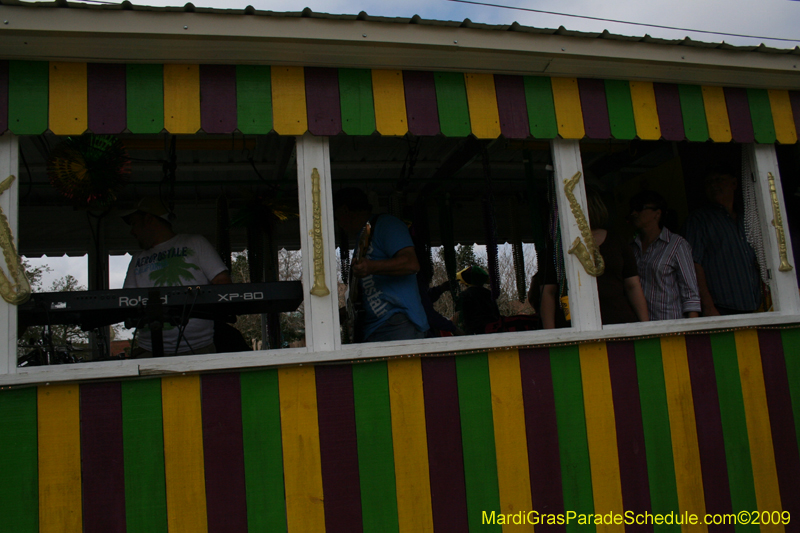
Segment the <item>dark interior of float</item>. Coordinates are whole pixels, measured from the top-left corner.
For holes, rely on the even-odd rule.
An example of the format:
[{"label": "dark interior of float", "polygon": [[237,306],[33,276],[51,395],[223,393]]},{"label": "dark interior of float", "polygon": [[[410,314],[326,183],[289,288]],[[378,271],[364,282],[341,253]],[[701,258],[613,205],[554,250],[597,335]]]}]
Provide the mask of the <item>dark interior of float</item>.
[{"label": "dark interior of float", "polygon": [[[238,280],[253,283],[299,280],[299,275],[281,271],[280,252],[299,250],[297,166],[294,137],[270,135],[137,135],[61,137],[48,133],[19,138],[19,253],[26,257],[88,255],[89,289],[97,292],[108,288],[108,256],[136,252],[136,244],[120,215],[145,196],[159,196],[176,215],[173,225],[177,233],[199,233],[207,237],[230,264],[232,254],[245,254],[248,272]],[[455,249],[460,245],[483,244],[493,292],[503,289],[523,303],[535,271],[553,266],[538,255],[550,241],[558,242],[558,230],[553,225],[553,169],[549,142],[532,140],[420,137],[409,134],[403,137],[341,135],[329,138],[333,190],[356,186],[366,191],[376,213],[392,213],[411,224],[424,269],[433,269],[438,257],[439,279],[454,279],[456,270]],[[586,185],[599,191],[610,210],[614,228],[629,237],[633,231],[626,222],[628,199],[642,189],[660,191],[675,212],[671,223],[679,232],[689,212],[701,205],[703,195],[699,185],[704,172],[711,166],[722,166],[741,176],[742,154],[738,144],[638,141],[582,141],[581,148]],[[795,145],[777,147],[791,234],[800,235],[800,149]],[[300,300],[291,305],[275,306],[261,319],[265,347],[283,347],[278,311],[297,312]],[[500,287],[497,247],[508,243],[513,253],[501,261],[513,263],[514,276]],[[108,349],[94,349],[94,360],[110,356]],[[339,232],[336,246],[354,247]],[[340,257],[341,269],[347,270],[347,257]]]}]

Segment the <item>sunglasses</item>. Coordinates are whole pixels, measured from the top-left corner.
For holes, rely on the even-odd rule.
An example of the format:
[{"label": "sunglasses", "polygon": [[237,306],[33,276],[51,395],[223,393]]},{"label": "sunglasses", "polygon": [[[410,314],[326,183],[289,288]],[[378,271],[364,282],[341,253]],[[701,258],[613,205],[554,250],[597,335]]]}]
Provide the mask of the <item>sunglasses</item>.
[{"label": "sunglasses", "polygon": [[654,205],[648,204],[641,204],[632,207],[632,211],[640,212],[647,209],[651,210],[655,210],[660,209],[659,207]]}]

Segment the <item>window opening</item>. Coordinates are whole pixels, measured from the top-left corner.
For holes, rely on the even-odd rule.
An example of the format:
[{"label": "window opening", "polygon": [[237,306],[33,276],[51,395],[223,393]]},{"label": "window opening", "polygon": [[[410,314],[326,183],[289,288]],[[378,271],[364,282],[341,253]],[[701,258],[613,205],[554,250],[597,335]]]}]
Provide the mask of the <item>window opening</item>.
[{"label": "window opening", "polygon": [[[761,238],[758,212],[752,176],[739,145],[680,143],[635,140],[630,142],[581,142],[581,151],[591,219],[593,198],[608,209],[608,220],[603,229],[618,242],[615,250],[601,250],[606,260],[606,274],[597,281],[603,325],[641,320],[641,303],[631,293],[629,281],[637,275],[650,319],[669,319],[699,315],[732,314],[767,311],[772,308]],[[635,251],[636,271],[622,270],[630,258],[621,243]],[[686,290],[693,273],[697,282],[696,293]],[[678,236],[667,244],[665,234]],[[674,244],[684,238],[688,248]],[[719,280],[736,278],[736,283],[724,283]],[[708,180],[710,174],[721,176]]]},{"label": "window opening", "polygon": [[[416,296],[426,310],[427,322],[439,324],[425,335],[438,336],[538,329],[538,289],[529,303],[530,282],[540,268],[536,255],[539,247],[543,249],[547,228],[547,182],[551,167],[549,142],[488,141],[434,137],[347,137],[330,138],[331,167],[336,215],[339,222],[337,230],[340,308],[345,308],[353,256],[363,224],[379,214],[374,223],[379,233],[384,223],[401,233],[406,231],[397,224],[397,219],[405,223],[419,268]],[[353,188],[360,189],[371,209],[356,225],[343,232],[338,194],[354,194]],[[475,292],[479,317],[472,327],[467,326],[462,308]],[[347,344],[347,315],[342,312],[343,340]],[[468,290],[469,273],[463,270],[474,266],[473,289]],[[382,285],[370,286],[366,290],[383,291]],[[380,313],[383,303],[375,297],[376,307]],[[390,302],[386,307],[399,314],[406,310],[397,311]]]},{"label": "window opening", "polygon": [[[19,138],[23,180],[20,186],[20,247],[22,255],[61,254],[88,254],[90,283],[69,288],[70,295],[45,311],[41,293],[19,310],[20,328],[43,327],[42,322],[67,322],[90,330],[113,319],[140,330],[163,323],[165,331],[176,329],[183,349],[188,317],[214,320],[216,352],[276,348],[303,341],[304,333],[295,320],[282,319],[283,310],[295,317],[303,296],[300,284],[260,286],[255,283],[299,280],[299,276],[282,275],[283,256],[299,257],[299,225],[294,138],[275,135],[137,135],[61,137],[47,134]],[[53,184],[53,154],[62,151],[63,159],[79,159],[72,153],[63,154],[63,147],[87,139],[90,143],[111,142],[123,145],[130,167],[130,177],[118,188],[107,179],[108,193],[102,202],[78,202]],[[121,214],[141,207],[141,198],[152,198],[167,210],[161,218],[170,223],[174,234],[201,234],[211,246],[195,253],[205,257],[184,257],[192,246],[166,250],[153,259],[136,255],[141,250]],[[129,263],[118,259],[126,252],[147,263],[141,271],[167,272],[148,265],[183,257],[183,265],[170,276],[156,278],[146,287],[121,289],[136,292],[158,290],[164,309],[147,311],[147,295],[130,293],[126,310],[119,310],[126,295],[119,293],[121,286],[108,281],[125,278]],[[194,273],[204,268],[205,258],[218,255],[229,272],[243,256],[256,266],[232,281],[249,285],[204,285],[189,298],[183,293],[200,284]],[[87,360],[128,357],[130,352],[116,346],[95,350]],[[240,323],[263,321],[267,324],[252,332]],[[132,337],[134,352],[142,337]],[[189,339],[190,353],[198,347]],[[117,325],[122,337],[129,331]],[[179,291],[182,304],[174,303]],[[87,195],[75,185],[71,190]],[[89,167],[86,176],[96,176]]]}]

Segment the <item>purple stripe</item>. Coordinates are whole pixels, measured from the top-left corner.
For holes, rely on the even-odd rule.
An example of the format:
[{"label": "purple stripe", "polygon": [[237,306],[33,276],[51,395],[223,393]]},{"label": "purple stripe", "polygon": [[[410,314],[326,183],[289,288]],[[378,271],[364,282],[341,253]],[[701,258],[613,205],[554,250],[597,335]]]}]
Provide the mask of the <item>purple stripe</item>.
[{"label": "purple stripe", "polygon": [[432,357],[421,359],[423,379],[432,509],[434,530],[438,533],[459,533],[468,530],[465,480],[459,404],[455,361],[454,357]]},{"label": "purple stripe", "polygon": [[504,137],[511,139],[526,139],[530,133],[527,107],[524,84],[522,76],[496,75],[494,77],[501,131]]},{"label": "purple stripe", "polygon": [[800,134],[800,91],[789,91],[790,100],[796,131]]},{"label": "purple stripe", "polygon": [[[759,342],[775,457],[778,468],[778,481],[783,511],[788,511],[792,517],[800,515],[800,460],[795,423],[792,407],[790,390],[787,375],[785,357],[781,334],[779,330],[759,330]],[[800,520],[792,520],[785,528],[786,532],[800,532]],[[793,358],[798,354],[790,354]]]},{"label": "purple stripe", "polygon": [[350,365],[316,366],[316,383],[321,463],[326,531],[332,533],[340,532],[345,533],[363,531],[359,468],[357,446],[352,368]]},{"label": "purple stripe", "polygon": [[[640,513],[652,512],[650,496],[647,460],[638,381],[634,343],[631,341],[607,343],[608,358],[616,427],[621,484],[624,509]],[[627,533],[637,532],[642,533],[653,531],[653,524],[627,525],[625,529]]]},{"label": "purple stripe", "polygon": [[[720,409],[710,336],[705,335],[689,335],[685,336],[695,414],[700,458],[707,513],[732,513],[732,506]],[[735,527],[731,525],[708,525],[709,533],[734,533]]]},{"label": "purple stripe", "polygon": [[121,382],[86,384],[80,385],[80,420],[82,481],[83,499],[83,531],[90,533],[104,533],[125,532],[126,528],[122,417]]},{"label": "purple stripe", "polygon": [[127,114],[126,105],[126,66],[122,64],[101,64],[89,63],[87,67],[87,85],[88,127],[94,134],[118,134],[125,130]]},{"label": "purple stripe", "polygon": [[9,80],[9,62],[6,60],[0,60],[0,134],[4,133],[8,128],[8,102]]},{"label": "purple stripe", "polygon": [[734,141],[741,143],[753,143],[755,140],[748,98],[746,90],[742,88],[735,88],[725,87],[724,91],[732,136]]},{"label": "purple stripe", "polygon": [[434,72],[403,71],[403,79],[409,132],[415,135],[428,136],[438,135],[440,133],[434,76]]},{"label": "purple stripe", "polygon": [[[564,508],[558,431],[549,352],[548,348],[520,349],[520,365],[528,449],[529,467],[531,483],[532,507],[540,513],[563,514]],[[548,524],[536,525],[536,530],[545,533],[563,533],[566,529],[566,525]]]},{"label": "purple stripe", "polygon": [[605,85],[603,80],[597,79],[578,79],[578,83],[585,131],[587,137],[591,139],[607,139],[611,138],[611,131],[605,92]]},{"label": "purple stripe", "polygon": [[202,375],[202,417],[208,528],[209,533],[224,532],[228,533],[247,532],[247,513],[245,479],[241,398],[241,387],[238,373]]},{"label": "purple stripe", "polygon": [[685,139],[685,134],[678,84],[656,83],[653,84],[661,135],[663,139],[669,141],[681,141]]},{"label": "purple stripe", "polygon": [[201,127],[205,133],[232,133],[237,127],[236,71],[234,65],[200,65],[200,97]]},{"label": "purple stripe", "polygon": [[333,136],[339,134],[342,129],[338,75],[338,69],[332,68],[306,67],[304,72],[307,104],[308,122],[309,131],[314,135],[325,136]]}]

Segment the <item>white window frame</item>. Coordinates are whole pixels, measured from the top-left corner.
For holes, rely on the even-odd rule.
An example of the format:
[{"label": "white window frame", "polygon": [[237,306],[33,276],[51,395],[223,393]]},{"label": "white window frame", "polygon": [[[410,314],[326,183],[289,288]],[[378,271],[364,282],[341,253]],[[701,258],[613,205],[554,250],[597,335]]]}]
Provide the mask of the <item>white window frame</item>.
[{"label": "white window frame", "polygon": [[[733,328],[800,323],[800,296],[794,270],[780,273],[777,238],[771,223],[773,216],[767,173],[773,173],[783,220],[788,258],[793,259],[775,147],[771,145],[744,145],[756,177],[762,230],[775,308],[775,312],[723,317],[710,317],[602,327],[595,279],[587,274],[574,255],[565,254],[566,273],[570,289],[571,328],[369,344],[341,345],[339,329],[337,279],[329,147],[327,137],[297,136],[298,183],[300,198],[300,218],[306,334],[307,347],[232,354],[218,354],[90,363],[16,369],[16,309],[0,299],[0,337],[8,340],[0,346],[0,377],[0,386],[194,372],[340,361],[426,354],[492,350],[559,343],[661,335]],[[563,243],[567,249],[580,233],[564,192],[563,182],[582,170],[579,141],[556,139],[551,142]],[[331,293],[323,296],[311,295],[314,278],[315,207],[322,227],[315,239],[323,244],[325,284]],[[0,135],[0,175],[18,174],[18,142],[12,134]],[[17,238],[18,186],[17,182],[0,199],[0,203]],[[573,190],[581,209],[587,214],[584,179]],[[311,176],[315,167],[320,177],[318,205],[311,191]]]},{"label": "white window frame", "polygon": [[[0,340],[0,374],[12,374],[16,372],[17,316],[15,307],[0,299],[0,339],[5,339],[5,341]],[[10,132],[0,135],[0,180],[4,180],[11,175],[18,176],[18,138]],[[18,211],[19,179],[15,179],[10,188],[0,196],[0,207],[6,217],[17,248],[19,235],[18,228]],[[0,255],[0,267],[7,277],[11,280],[4,256]]]}]

